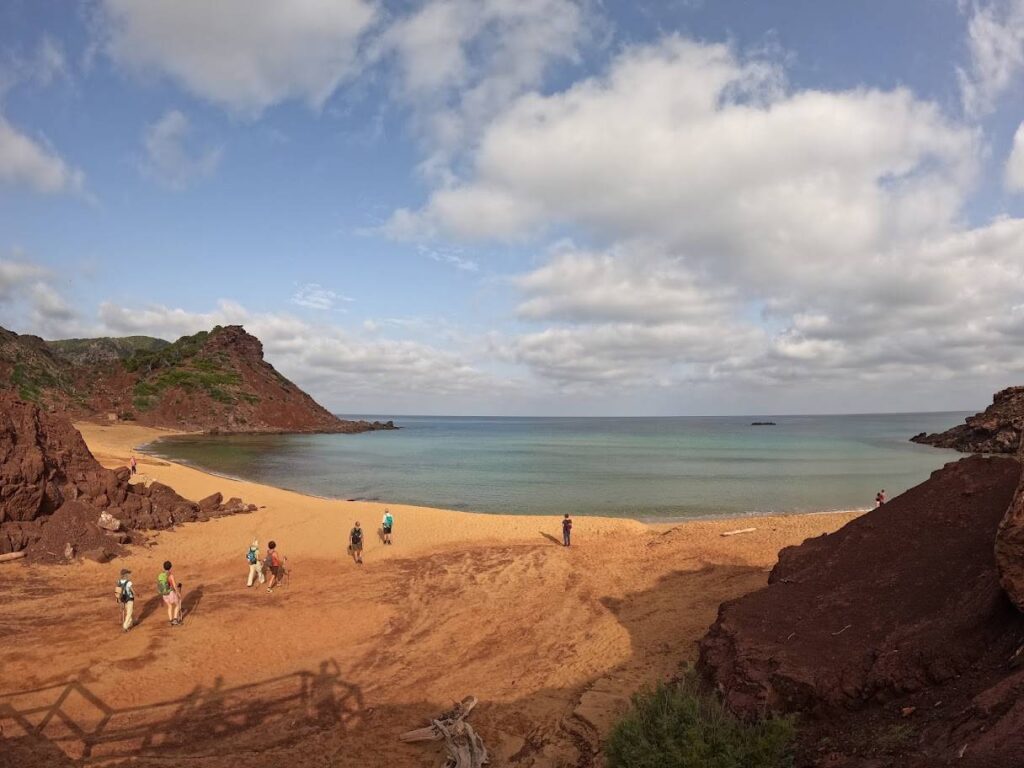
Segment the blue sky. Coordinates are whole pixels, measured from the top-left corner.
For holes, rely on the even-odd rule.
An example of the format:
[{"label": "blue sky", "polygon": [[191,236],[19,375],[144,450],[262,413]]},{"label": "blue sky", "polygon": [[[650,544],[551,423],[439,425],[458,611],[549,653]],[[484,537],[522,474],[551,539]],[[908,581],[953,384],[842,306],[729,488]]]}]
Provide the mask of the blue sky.
[{"label": "blue sky", "polygon": [[0,7],[0,324],[44,337],[144,333],[171,338],[218,323],[239,322],[263,338],[269,360],[335,410],[366,413],[661,414],[877,411],[979,408],[996,388],[1022,382],[1024,325],[1024,134],[1014,143],[1024,115],[1024,0],[865,2],[575,2],[571,0],[427,0],[391,3],[362,0],[90,1],[13,0]]}]

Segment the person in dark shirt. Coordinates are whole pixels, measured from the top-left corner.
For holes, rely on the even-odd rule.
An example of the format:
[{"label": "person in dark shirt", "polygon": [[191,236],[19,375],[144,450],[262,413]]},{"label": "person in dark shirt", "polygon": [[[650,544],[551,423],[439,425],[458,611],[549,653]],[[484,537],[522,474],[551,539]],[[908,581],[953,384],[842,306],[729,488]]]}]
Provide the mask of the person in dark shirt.
[{"label": "person in dark shirt", "polygon": [[565,513],[564,518],[562,521],[562,528],[563,544],[565,547],[569,547],[571,542],[572,521],[570,517],[569,513]]},{"label": "person in dark shirt", "polygon": [[356,564],[362,564],[363,534],[360,524],[357,520],[350,533],[350,552],[355,560]]}]

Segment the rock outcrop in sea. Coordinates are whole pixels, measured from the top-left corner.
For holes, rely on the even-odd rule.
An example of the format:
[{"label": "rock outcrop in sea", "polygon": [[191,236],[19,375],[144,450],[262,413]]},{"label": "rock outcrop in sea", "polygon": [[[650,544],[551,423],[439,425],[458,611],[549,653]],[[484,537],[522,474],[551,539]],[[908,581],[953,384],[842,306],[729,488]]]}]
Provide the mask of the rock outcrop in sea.
[{"label": "rock outcrop in sea", "polygon": [[30,560],[60,562],[79,555],[98,560],[107,560],[119,553],[122,545],[144,539],[139,530],[169,528],[180,523],[208,520],[213,517],[255,510],[255,506],[234,498],[225,505],[218,495],[197,504],[182,497],[169,487],[160,483],[129,482],[129,469],[110,470],[99,465],[79,433],[63,416],[48,413],[33,403],[25,402],[8,393],[0,393],[0,555],[25,549]]},{"label": "rock outcrop in sea", "polygon": [[1024,616],[1014,603],[1023,604],[1020,536],[999,548],[993,545],[1009,526],[1016,529],[1024,515],[1020,465],[1015,459],[974,456],[939,469],[925,482],[834,532],[782,551],[766,588],[722,605],[717,620],[700,643],[699,669],[734,711],[750,717],[766,711],[801,713],[799,766],[931,768],[948,765],[994,768],[1019,768],[1024,761],[1024,669],[1017,667],[1024,645]]},{"label": "rock outcrop in sea", "polygon": [[944,432],[931,434],[921,433],[911,438],[913,442],[972,453],[1007,454],[1016,454],[1021,447],[1021,435],[1024,430],[1024,386],[1008,387],[996,393],[991,404],[985,411],[967,418],[964,424],[956,426]]}]

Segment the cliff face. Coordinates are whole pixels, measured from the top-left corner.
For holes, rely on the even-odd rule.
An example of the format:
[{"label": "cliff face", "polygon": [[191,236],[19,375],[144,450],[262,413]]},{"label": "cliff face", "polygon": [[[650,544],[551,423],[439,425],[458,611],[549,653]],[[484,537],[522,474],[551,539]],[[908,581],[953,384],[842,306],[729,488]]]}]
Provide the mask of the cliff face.
[{"label": "cliff face", "polygon": [[331,414],[264,360],[261,342],[239,326],[226,326],[184,337],[171,344],[146,337],[119,339],[78,339],[49,342],[0,330],[0,388],[11,389],[23,399],[78,418],[106,417],[110,414],[146,425],[217,432],[356,432],[392,428],[390,424],[344,421]]},{"label": "cliff face", "polygon": [[983,412],[967,418],[964,423],[941,433],[929,434],[922,433],[910,439],[914,442],[945,448],[951,448],[963,452],[978,453],[1015,454],[1020,447],[1021,435],[1024,430],[1024,387],[1017,386],[1005,389],[995,394],[992,405]]},{"label": "cliff face", "polygon": [[1000,570],[993,544],[1022,472],[1017,460],[974,456],[944,467],[922,484],[832,533],[783,550],[765,588],[721,606],[718,618],[700,644],[699,670],[720,690],[731,708],[748,716],[767,710],[801,713],[802,765],[857,767],[896,765],[917,768],[947,765],[1016,768],[1024,741],[1024,672],[1013,663],[1024,642],[1024,618],[1000,587]]}]

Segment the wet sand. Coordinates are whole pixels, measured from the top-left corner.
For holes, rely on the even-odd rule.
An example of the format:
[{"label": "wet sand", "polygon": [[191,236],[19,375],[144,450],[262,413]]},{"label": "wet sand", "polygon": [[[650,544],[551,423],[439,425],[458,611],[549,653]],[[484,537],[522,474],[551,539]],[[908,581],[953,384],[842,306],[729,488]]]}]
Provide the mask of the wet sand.
[{"label": "wet sand", "polygon": [[[400,505],[324,500],[253,483],[230,480],[137,453],[141,480],[155,479],[196,500],[216,491],[260,505],[259,511],[151,534],[151,543],[112,563],[65,566],[0,565],[0,725],[8,742],[1,742],[0,765],[51,766],[82,756],[101,766],[133,757],[137,766],[228,766],[272,756],[294,766],[438,766],[439,747],[398,743],[398,733],[417,727],[469,693],[481,700],[471,719],[494,754],[492,765],[550,767],[600,764],[594,750],[633,690],[677,671],[696,657],[695,643],[714,619],[719,603],[763,586],[780,548],[837,529],[858,512],[695,521],[671,526],[608,518],[576,517],[571,549],[561,547],[559,518],[478,514]],[[133,448],[165,433],[144,427],[78,425],[96,458],[107,467],[124,466]],[[275,539],[292,572],[288,585],[273,593],[245,586],[247,544]],[[155,591],[155,576],[166,558],[185,587],[185,625],[171,628]],[[141,624],[122,635],[112,589],[121,567],[132,568]],[[365,565],[358,566],[346,555],[347,533],[357,518],[366,530]],[[394,546],[383,546],[376,534],[385,505],[395,515]],[[750,527],[755,532],[723,538],[721,532]]]}]

